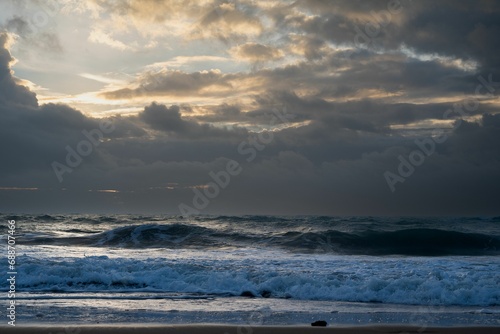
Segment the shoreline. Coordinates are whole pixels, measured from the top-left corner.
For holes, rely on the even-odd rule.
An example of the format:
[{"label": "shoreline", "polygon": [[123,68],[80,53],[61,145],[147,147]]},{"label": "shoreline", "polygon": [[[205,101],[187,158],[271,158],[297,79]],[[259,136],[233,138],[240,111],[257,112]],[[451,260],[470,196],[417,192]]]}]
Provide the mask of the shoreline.
[{"label": "shoreline", "polygon": [[7,334],[14,333],[29,334],[34,333],[47,334],[51,333],[66,334],[74,334],[89,333],[93,334],[104,333],[110,334],[119,333],[143,333],[148,334],[173,333],[178,334],[183,333],[202,334],[200,333],[213,334],[237,334],[241,333],[250,334],[282,334],[289,333],[293,334],[306,333],[318,333],[316,332],[341,334],[368,333],[418,333],[449,334],[453,333],[462,334],[470,334],[474,333],[485,334],[490,334],[499,333],[500,326],[465,326],[429,327],[385,324],[377,325],[363,325],[316,327],[300,325],[278,326],[223,325],[205,324],[158,325],[154,324],[149,325],[145,324],[123,324],[83,325],[35,325],[32,324],[28,325],[8,326],[0,325],[0,332]]}]

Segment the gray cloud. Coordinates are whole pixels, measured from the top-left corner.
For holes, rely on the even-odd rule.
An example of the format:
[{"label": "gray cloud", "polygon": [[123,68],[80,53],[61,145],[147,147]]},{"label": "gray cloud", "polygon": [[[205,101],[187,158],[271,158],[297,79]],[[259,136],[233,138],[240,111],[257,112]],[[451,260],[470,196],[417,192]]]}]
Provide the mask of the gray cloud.
[{"label": "gray cloud", "polygon": [[199,93],[203,95],[202,89],[212,87],[217,87],[232,88],[228,81],[232,76],[223,74],[218,71],[213,70],[187,73],[177,70],[172,71],[163,71],[155,73],[145,73],[140,79],[140,86],[137,88],[125,88],[114,91],[103,93],[104,97],[110,99],[119,99],[130,98],[136,96],[155,96],[165,94],[170,94],[180,96]]},{"label": "gray cloud", "polygon": [[5,47],[8,41],[8,35],[0,32],[0,78],[3,80],[0,80],[0,102],[4,105],[20,103],[32,106],[37,106],[37,101],[34,93],[30,92],[26,87],[17,85],[11,74],[10,63],[14,60],[8,51]]},{"label": "gray cloud", "polygon": [[275,60],[285,57],[282,51],[274,47],[260,44],[258,43],[245,43],[247,44],[240,45],[233,48],[230,51],[235,57],[253,62],[263,62]]},{"label": "gray cloud", "polygon": [[64,50],[58,35],[57,34],[46,29],[40,29],[31,23],[31,25],[24,17],[18,16],[14,16],[9,19],[3,24],[3,28],[7,31],[17,34],[29,48],[35,48],[39,50],[53,54],[61,54]]},{"label": "gray cloud", "polygon": [[201,124],[197,122],[183,119],[180,112],[180,107],[176,105],[169,107],[155,103],[145,107],[145,109],[139,115],[139,119],[140,119],[153,129],[180,136],[203,138],[216,137],[222,137],[229,141],[228,137],[245,135],[247,132],[243,129],[238,129],[228,130],[225,128],[217,128],[209,124]]}]

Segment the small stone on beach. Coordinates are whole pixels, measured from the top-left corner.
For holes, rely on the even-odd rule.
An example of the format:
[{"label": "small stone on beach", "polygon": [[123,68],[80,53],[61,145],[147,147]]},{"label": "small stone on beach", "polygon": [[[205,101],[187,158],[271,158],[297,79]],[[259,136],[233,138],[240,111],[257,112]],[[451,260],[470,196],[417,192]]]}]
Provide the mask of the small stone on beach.
[{"label": "small stone on beach", "polygon": [[327,322],[323,320],[318,320],[320,321],[316,321],[312,323],[311,322],[311,326],[325,327],[327,326]]}]

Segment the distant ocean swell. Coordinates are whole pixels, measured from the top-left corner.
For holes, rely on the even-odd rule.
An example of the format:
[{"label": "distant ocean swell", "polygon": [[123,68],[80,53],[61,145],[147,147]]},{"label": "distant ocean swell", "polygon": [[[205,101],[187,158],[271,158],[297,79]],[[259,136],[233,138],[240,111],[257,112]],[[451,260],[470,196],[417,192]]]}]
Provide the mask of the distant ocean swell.
[{"label": "distant ocean swell", "polygon": [[477,233],[452,231],[428,228],[410,228],[393,231],[377,231],[369,230],[353,232],[344,232],[333,230],[328,230],[312,232],[282,231],[263,234],[244,233],[240,231],[229,231],[194,225],[175,223],[171,224],[152,224],[123,226],[111,229],[107,231],[94,233],[88,231],[75,228],[66,229],[65,232],[77,234],[77,236],[63,236],[55,234],[41,234],[31,233],[23,238],[23,244],[34,245],[86,246],[101,247],[138,248],[186,248],[205,247],[209,248],[228,247],[241,247],[256,245],[269,248],[278,247],[294,252],[319,253],[381,255],[388,255],[392,254],[424,256],[461,255],[500,255],[500,236]]}]

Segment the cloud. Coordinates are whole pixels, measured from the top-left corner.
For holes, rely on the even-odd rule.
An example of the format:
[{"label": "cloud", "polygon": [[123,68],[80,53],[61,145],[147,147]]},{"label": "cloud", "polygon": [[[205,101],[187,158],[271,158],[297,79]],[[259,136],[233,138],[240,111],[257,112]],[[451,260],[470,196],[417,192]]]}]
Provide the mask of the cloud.
[{"label": "cloud", "polygon": [[125,16],[131,16],[141,20],[150,21],[162,22],[176,15],[198,15],[205,2],[201,2],[193,0],[182,1],[180,0],[126,0],[118,2],[107,0],[92,0],[92,2],[102,10]]},{"label": "cloud", "polygon": [[233,76],[222,74],[219,70],[200,71],[191,73],[187,73],[179,70],[163,70],[159,72],[149,72],[143,73],[139,80],[139,87],[135,88],[125,88],[109,92],[102,93],[104,97],[110,99],[123,99],[138,96],[172,95],[179,96],[193,94],[205,94],[210,95],[213,89],[216,95],[218,90],[222,90],[232,88],[229,79]]},{"label": "cloud", "polygon": [[169,61],[153,63],[153,64],[147,66],[147,68],[153,69],[158,68],[163,69],[173,67],[180,67],[188,65],[194,63],[221,63],[229,61],[229,59],[224,57],[217,56],[198,55],[194,56],[177,56],[170,60]]},{"label": "cloud", "polygon": [[[9,36],[1,32],[0,37],[0,134],[0,148],[5,159],[11,163],[2,166],[3,177],[0,182],[6,185],[13,183],[27,186],[35,184],[47,186],[54,185],[51,167],[51,161],[64,159],[65,145],[74,145],[83,138],[82,131],[98,128],[98,120],[87,117],[80,112],[66,105],[56,104],[47,104],[39,106],[36,95],[27,88],[18,84],[9,68],[13,60],[7,48]],[[98,153],[94,157],[94,161],[98,157]]]},{"label": "cloud", "polygon": [[153,103],[143,109],[145,110],[139,114],[139,119],[140,119],[153,129],[176,134],[182,137],[203,138],[218,137],[228,139],[235,136],[240,137],[248,133],[243,129],[238,129],[228,130],[225,128],[217,128],[208,124],[200,124],[195,121],[191,121],[183,119],[180,112],[180,107],[176,105],[169,107],[155,103]]},{"label": "cloud", "polygon": [[37,106],[37,101],[34,93],[30,92],[26,87],[17,85],[11,73],[10,65],[14,60],[7,49],[10,42],[10,38],[8,34],[0,32],[0,101],[2,105],[20,104],[24,104],[32,106]]},{"label": "cloud", "polygon": [[216,38],[225,41],[234,40],[238,41],[247,39],[249,37],[257,36],[261,34],[263,30],[263,26],[254,8],[244,2],[224,2],[219,4],[215,3],[211,6],[207,6],[207,11],[193,28],[190,37],[195,39],[206,38]]},{"label": "cloud", "polygon": [[294,54],[297,54],[304,57],[309,60],[321,58],[328,53],[328,48],[326,48],[326,44],[325,40],[315,36],[311,36],[294,34],[290,34],[288,37],[289,41],[288,46],[289,51]]},{"label": "cloud", "polygon": [[194,123],[183,120],[179,111],[181,109],[177,106],[173,106],[169,108],[163,105],[159,105],[155,103],[150,104],[152,105],[146,107],[143,112],[139,114],[139,117],[148,124],[154,129],[160,130],[168,132],[183,132],[190,131],[194,124]]},{"label": "cloud", "polygon": [[[144,1],[136,0],[128,0],[117,3],[109,0],[94,0],[92,9],[97,16],[110,15],[112,20],[120,24],[114,24],[125,30],[131,27],[146,35],[150,33],[154,36],[163,35],[179,35],[187,39],[203,39],[212,38],[225,41],[234,40],[244,40],[249,37],[256,36],[262,32],[263,26],[251,1],[221,2],[217,0],[201,1],[190,1],[170,0],[164,1],[148,0]],[[168,24],[170,29],[155,29],[155,32],[143,28],[152,25],[158,26]],[[125,21],[121,18],[131,18]]]},{"label": "cloud", "polygon": [[[229,160],[237,161],[243,170],[203,213],[364,214],[498,214],[497,190],[500,185],[500,125],[498,97],[498,43],[493,40],[498,31],[498,6],[493,2],[444,2],[438,6],[429,1],[406,2],[375,35],[372,43],[361,45],[355,41],[387,8],[388,1],[360,2],[356,1],[230,2],[131,1],[116,2],[95,0],[97,15],[118,22],[130,16],[132,21],[118,25],[120,33],[108,35],[125,54],[130,51],[124,39],[117,38],[133,25],[138,29],[151,24],[168,26],[174,22],[182,22],[182,45],[163,56],[148,56],[148,63],[133,68],[139,72],[130,83],[116,82],[95,74],[84,76],[110,84],[100,92],[113,103],[131,103],[138,114],[110,118],[116,129],[100,141],[94,152],[59,185],[50,163],[65,160],[67,146],[74,147],[84,138],[82,131],[98,128],[100,119],[90,117],[65,104],[38,104],[36,96],[14,78],[7,34],[0,34],[0,146],[6,162],[0,168],[0,195],[4,195],[0,210],[95,210],[178,213],[178,204],[192,201],[194,189],[202,189],[211,180],[209,174],[224,169]],[[387,172],[397,173],[402,158],[407,160],[427,142],[425,160],[392,193],[383,175]],[[272,124],[275,109],[295,116],[285,124]],[[11,30],[24,31],[22,19],[10,22]],[[441,130],[448,137],[438,144],[434,130]],[[22,199],[8,189],[37,189],[24,192]],[[138,44],[133,45],[136,55],[149,52]],[[475,103],[475,107],[464,110],[464,103]],[[267,68],[251,66],[256,63],[266,63]],[[88,192],[112,188],[115,192]],[[231,72],[223,64],[233,61]],[[155,35],[144,28],[143,35]],[[273,138],[264,144],[259,138]]]},{"label": "cloud", "polygon": [[[494,2],[487,0],[478,2],[464,1],[458,5],[453,1],[444,1],[437,4],[431,1],[388,1],[380,0],[367,3],[362,1],[338,1],[333,4],[316,1],[298,1],[293,9],[289,8],[286,15],[281,15],[282,26],[294,26],[296,31],[313,38],[317,38],[337,44],[392,50],[397,50],[404,46],[420,53],[441,55],[458,59],[475,60],[481,63],[490,70],[497,70],[499,42],[495,37],[499,28],[500,10]],[[305,11],[314,12],[314,17],[304,15]]]},{"label": "cloud", "polygon": [[38,30],[33,24],[28,22],[25,17],[18,16],[14,16],[7,20],[3,25],[4,29],[20,37],[26,45],[54,55],[54,54],[58,55],[64,52],[64,50],[59,37],[56,33],[48,31]]},{"label": "cloud", "polygon": [[277,60],[283,58],[284,56],[283,52],[277,48],[256,43],[247,43],[242,45],[236,46],[229,50],[229,53],[233,55],[234,58],[245,60],[252,62],[263,62]]},{"label": "cloud", "polygon": [[110,35],[102,31],[94,30],[90,33],[89,37],[89,41],[106,45],[116,49],[124,51],[125,50],[134,50],[134,48],[118,40],[113,39]]}]

